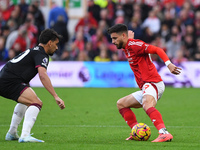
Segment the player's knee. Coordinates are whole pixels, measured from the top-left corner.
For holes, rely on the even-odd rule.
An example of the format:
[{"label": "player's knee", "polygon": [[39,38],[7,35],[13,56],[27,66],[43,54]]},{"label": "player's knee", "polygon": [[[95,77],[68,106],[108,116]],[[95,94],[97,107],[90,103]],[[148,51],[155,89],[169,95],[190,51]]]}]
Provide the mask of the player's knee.
[{"label": "player's knee", "polygon": [[123,101],[124,100],[120,99],[117,101],[117,107],[119,110],[123,108],[124,108]]}]

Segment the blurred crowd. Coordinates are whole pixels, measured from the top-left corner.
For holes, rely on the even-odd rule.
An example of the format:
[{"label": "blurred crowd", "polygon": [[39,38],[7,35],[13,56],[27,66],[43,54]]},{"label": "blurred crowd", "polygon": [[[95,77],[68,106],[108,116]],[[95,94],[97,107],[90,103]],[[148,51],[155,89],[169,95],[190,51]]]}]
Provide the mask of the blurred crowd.
[{"label": "blurred crowd", "polygon": [[[67,26],[70,19],[66,10],[62,7],[56,5],[56,3],[53,3],[48,15],[48,22],[45,22],[44,15],[40,8],[40,0],[32,0],[31,4],[27,4],[25,0],[21,0],[18,5],[0,5],[0,61],[6,61],[23,51],[38,44],[38,37],[40,33],[46,26],[53,29],[63,36],[63,37],[59,45],[59,49],[52,57],[53,61],[119,61],[126,61],[125,55],[123,54],[122,50],[118,50],[115,45],[113,45],[110,37],[107,33],[107,29],[113,25],[118,23],[122,23],[127,25],[129,29],[135,32],[135,39],[140,39],[148,43],[159,47],[163,49],[174,63],[180,63],[186,61],[200,61],[200,2],[195,4],[194,0],[183,0],[179,1],[171,0],[125,0],[117,1],[108,0],[103,6],[101,0],[87,0],[87,11],[84,16],[85,17],[79,19],[74,29],[73,35],[69,34]],[[155,61],[161,61],[157,55],[152,55],[152,59]]]}]

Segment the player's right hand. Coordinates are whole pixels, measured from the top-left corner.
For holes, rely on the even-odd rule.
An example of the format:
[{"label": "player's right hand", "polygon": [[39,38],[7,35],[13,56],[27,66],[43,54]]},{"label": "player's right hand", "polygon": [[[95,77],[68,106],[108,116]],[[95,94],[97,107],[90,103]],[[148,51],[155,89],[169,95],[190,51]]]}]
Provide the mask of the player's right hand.
[{"label": "player's right hand", "polygon": [[61,109],[64,109],[65,107],[64,101],[58,97],[55,98],[56,102]]}]

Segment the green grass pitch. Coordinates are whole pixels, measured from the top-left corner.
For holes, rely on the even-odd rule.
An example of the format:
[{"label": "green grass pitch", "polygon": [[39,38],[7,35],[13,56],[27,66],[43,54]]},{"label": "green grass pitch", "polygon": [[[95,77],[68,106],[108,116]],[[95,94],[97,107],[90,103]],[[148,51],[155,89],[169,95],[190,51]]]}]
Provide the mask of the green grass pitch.
[{"label": "green grass pitch", "polygon": [[[0,150],[20,150],[24,149],[37,150],[85,150],[137,150],[141,149],[150,150],[200,150],[200,110],[199,112],[200,104],[200,89],[196,88],[178,88],[178,89],[167,87],[163,96],[158,102],[156,107],[161,113],[166,126],[168,130],[174,137],[173,142],[157,143],[152,143],[151,141],[158,137],[158,132],[151,122],[149,118],[143,110],[144,109],[133,109],[137,117],[138,122],[142,122],[147,124],[151,127],[152,135],[148,141],[125,141],[131,131],[117,110],[116,103],[118,99],[131,93],[138,90],[137,88],[56,88],[58,95],[65,101],[66,107],[63,111],[59,109],[51,95],[43,88],[34,88],[34,89],[38,96],[43,102],[43,107],[31,132],[34,133],[34,137],[44,140],[46,143],[19,143],[16,141],[5,141],[5,135],[9,127],[10,122],[14,107],[16,103],[10,100],[0,97]],[[19,127],[19,135],[21,132],[22,122]]]}]

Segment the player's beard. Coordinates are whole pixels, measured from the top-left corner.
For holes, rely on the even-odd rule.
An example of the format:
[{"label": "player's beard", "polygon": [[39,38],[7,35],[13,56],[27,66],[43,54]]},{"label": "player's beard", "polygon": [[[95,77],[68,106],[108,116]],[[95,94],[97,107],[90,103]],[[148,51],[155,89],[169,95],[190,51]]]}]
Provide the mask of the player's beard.
[{"label": "player's beard", "polygon": [[122,40],[121,43],[120,41],[118,45],[116,45],[118,49],[121,49],[123,45],[123,44]]}]

